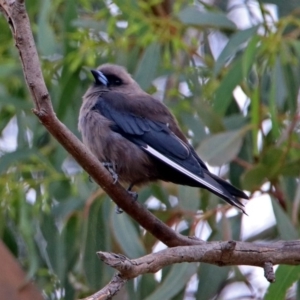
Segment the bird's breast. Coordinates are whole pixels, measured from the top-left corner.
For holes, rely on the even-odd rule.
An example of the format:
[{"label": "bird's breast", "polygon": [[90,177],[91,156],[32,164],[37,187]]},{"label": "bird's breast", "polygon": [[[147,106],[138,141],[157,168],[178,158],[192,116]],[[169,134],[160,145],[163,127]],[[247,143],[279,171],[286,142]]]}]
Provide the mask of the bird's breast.
[{"label": "bird's breast", "polygon": [[109,162],[114,164],[120,181],[128,183],[142,184],[144,182],[150,181],[157,178],[157,170],[148,154],[144,152],[141,148],[130,141],[118,133],[112,130],[114,123],[103,116],[97,111],[93,110],[82,109],[79,116],[78,127],[82,135],[83,142],[101,162]]}]

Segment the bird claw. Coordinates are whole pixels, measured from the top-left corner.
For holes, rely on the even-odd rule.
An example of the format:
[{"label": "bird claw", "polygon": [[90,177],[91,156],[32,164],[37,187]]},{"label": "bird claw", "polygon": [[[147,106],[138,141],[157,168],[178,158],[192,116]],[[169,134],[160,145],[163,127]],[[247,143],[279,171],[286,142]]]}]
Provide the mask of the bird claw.
[{"label": "bird claw", "polygon": [[132,191],[128,191],[127,189],[127,191],[131,196],[134,200],[135,202],[138,198],[138,193]]},{"label": "bird claw", "polygon": [[[111,174],[113,178],[113,184],[117,184],[116,183],[118,180],[118,176],[115,172],[114,174]],[[110,169],[109,171],[111,172]]]},{"label": "bird claw", "polygon": [[[127,191],[133,199],[135,202],[138,198],[138,193],[132,191],[131,192],[128,188]],[[116,205],[115,209],[115,213],[118,214],[122,214],[123,212],[123,210],[119,207]]]},{"label": "bird claw", "polygon": [[115,184],[118,180],[118,175],[115,171],[116,165],[114,163],[108,162],[102,162],[102,165],[108,170],[111,175],[113,179],[113,184]]},{"label": "bird claw", "polygon": [[118,214],[122,214],[123,212],[123,210],[119,207],[116,205],[115,209],[115,213]]},{"label": "bird claw", "polygon": [[135,202],[138,198],[138,193],[131,191],[132,187],[133,189],[134,183],[131,183],[127,189],[127,192],[131,195]]}]

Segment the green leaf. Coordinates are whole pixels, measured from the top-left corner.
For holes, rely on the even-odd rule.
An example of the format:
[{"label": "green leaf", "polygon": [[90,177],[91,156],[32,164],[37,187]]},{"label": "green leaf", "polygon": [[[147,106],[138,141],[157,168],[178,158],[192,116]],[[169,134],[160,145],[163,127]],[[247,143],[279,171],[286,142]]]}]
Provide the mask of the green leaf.
[{"label": "green leaf", "polygon": [[244,173],[242,177],[242,185],[244,189],[251,191],[255,191],[255,190],[260,188],[265,181],[267,180],[269,174],[269,170],[268,169],[265,165],[259,164],[257,165],[256,165],[252,168]]},{"label": "green leaf", "polygon": [[281,149],[275,146],[272,146],[264,153],[261,159],[261,162],[268,167],[271,168],[272,165],[276,164],[279,159],[285,154],[283,149]]},{"label": "green leaf", "polygon": [[256,35],[249,41],[249,42],[246,48],[242,57],[242,75],[243,77],[247,76],[248,72],[250,71],[253,66],[253,62],[255,61],[255,57],[259,49],[258,45],[259,45],[260,40],[260,36]]},{"label": "green leaf", "polygon": [[219,115],[224,116],[230,104],[233,100],[233,96],[232,94],[234,89],[240,84],[243,79],[242,74],[242,58],[238,58],[232,65],[230,69],[226,75],[221,82],[218,88],[215,93],[215,96],[213,101],[214,107],[214,111],[219,114]]},{"label": "green leaf", "polygon": [[36,155],[36,151],[32,149],[17,149],[16,151],[2,155],[0,161],[0,174],[4,172],[12,165],[18,162],[19,164],[21,160],[22,161],[29,159]]},{"label": "green leaf", "polygon": [[64,241],[66,245],[64,256],[64,257],[66,261],[67,272],[68,272],[73,269],[74,265],[75,265],[78,258],[79,250],[79,246],[78,248],[79,242],[80,242],[78,238],[79,234],[79,219],[75,214],[68,219],[66,224],[63,229],[62,236],[64,237]]},{"label": "green leaf", "polygon": [[282,69],[285,80],[286,91],[288,91],[287,96],[287,102],[289,109],[292,113],[296,113],[297,111],[297,99],[299,90],[300,78],[299,69],[299,65],[294,66],[293,64],[284,64],[283,66],[282,64]]},{"label": "green leaf", "polygon": [[37,29],[38,29],[37,36],[37,42],[38,48],[42,55],[46,56],[55,54],[57,44],[55,41],[55,39],[52,27],[49,25],[48,18],[51,8],[51,1],[49,0],[44,0],[39,3],[41,3],[41,7],[38,20],[38,24]]},{"label": "green leaf", "polygon": [[182,23],[192,25],[207,27],[219,28],[235,30],[236,29],[236,25],[231,21],[230,21],[224,13],[215,12],[201,11],[195,6],[189,6],[185,8],[177,15]]},{"label": "green leaf", "polygon": [[[269,99],[269,109],[271,117],[272,123],[272,129],[271,127],[272,135],[274,140],[278,138],[280,134],[278,120],[277,113],[278,115],[278,101],[282,101],[282,99],[278,98],[281,96],[280,90],[285,89],[284,80],[282,83],[282,73],[280,63],[278,57],[276,60],[275,66],[272,71],[272,76],[270,92]],[[285,97],[285,95],[281,95],[283,96]]]},{"label": "green leaf", "polygon": [[221,69],[225,64],[229,58],[235,55],[238,50],[239,52],[241,46],[250,38],[254,35],[258,28],[258,26],[254,26],[245,30],[239,31],[231,36],[228,42],[216,61],[213,72],[215,77],[216,76],[217,76]]},{"label": "green leaf", "polygon": [[50,183],[49,187],[51,194],[57,201],[64,201],[70,194],[71,189],[71,185],[69,179],[65,178],[64,178],[61,180],[54,181]]},{"label": "green leaf", "polygon": [[125,213],[121,214],[116,214],[114,210],[112,212],[112,225],[114,234],[116,239],[120,245],[124,252],[127,257],[132,258],[136,258],[142,256],[146,254],[146,252],[142,243],[141,238],[136,229],[132,223],[133,221]]},{"label": "green leaf", "polygon": [[280,158],[283,158],[285,154],[283,150],[275,146],[271,146],[268,150],[264,152],[262,157],[261,160],[262,164],[265,165],[269,172],[268,178],[271,179],[276,178],[281,171],[282,169],[282,159]]},{"label": "green leaf", "polygon": [[1,239],[8,248],[12,254],[16,257],[18,256],[18,251],[19,251],[17,242],[16,238],[13,233],[9,227],[5,226],[2,233]]},{"label": "green leaf", "polygon": [[190,129],[193,133],[193,137],[192,135],[193,143],[194,145],[198,145],[200,141],[204,139],[207,135],[205,131],[205,127],[202,121],[196,116],[190,115],[192,114],[182,113],[180,116],[180,118],[189,130]]},{"label": "green leaf", "polygon": [[58,203],[52,206],[52,214],[58,219],[63,219],[67,217],[67,216],[71,214],[75,211],[82,209],[84,207],[85,199],[84,199],[80,197],[77,198],[73,197],[69,197],[65,199],[64,200],[64,201]]},{"label": "green leaf", "polygon": [[224,125],[227,130],[235,130],[236,128],[240,128],[245,126],[247,124],[248,118],[240,114],[234,114],[224,118],[223,121]]},{"label": "green leaf", "polygon": [[208,300],[212,298],[219,293],[228,277],[229,271],[232,269],[229,267],[220,267],[205,263],[201,263],[198,273],[199,281],[198,289],[196,295],[196,300]]},{"label": "green leaf", "polygon": [[154,275],[155,274],[143,274],[142,277],[138,287],[139,290],[138,291],[140,294],[140,298],[138,299],[144,299],[154,291],[157,287],[159,283],[155,280]]},{"label": "green leaf", "polygon": [[279,171],[281,175],[286,176],[296,177],[299,176],[300,171],[300,159],[298,159],[289,162],[285,164],[284,165]]},{"label": "green leaf", "polygon": [[212,133],[216,133],[222,131],[224,131],[224,124],[223,124],[221,116],[214,111],[211,106],[209,106],[206,102],[199,98],[198,97],[195,101],[196,105],[197,113],[202,122],[207,126]]},{"label": "green leaf", "polygon": [[251,114],[252,134],[253,152],[254,156],[258,156],[259,154],[258,135],[259,132],[261,119],[260,114],[261,107],[259,90],[258,86],[255,86],[255,87],[252,94],[251,103],[251,109],[250,114]]},{"label": "green leaf", "polygon": [[138,82],[142,89],[148,89],[151,85],[152,81],[155,79],[160,61],[160,45],[156,43],[154,43],[149,46],[146,49],[139,63],[134,77],[137,82]]},{"label": "green leaf", "polygon": [[60,119],[64,119],[66,115],[73,105],[74,94],[76,93],[76,89],[78,88],[79,80],[79,69],[73,70],[71,70],[69,65],[67,64],[62,68],[62,73],[60,85],[60,94],[58,97],[58,104],[56,108],[56,111],[57,115]]},{"label": "green leaf", "polygon": [[275,108],[280,109],[282,109],[285,103],[285,99],[286,99],[288,93],[284,77],[283,71],[282,62],[278,56],[273,71],[273,84],[276,86],[274,87],[275,93],[274,98],[275,102],[274,104]]},{"label": "green leaf", "polygon": [[279,16],[281,17],[286,15],[299,8],[299,1],[297,0],[284,1],[280,0],[262,0],[263,3],[268,3],[266,4],[272,3],[276,5],[278,9]]},{"label": "green leaf", "polygon": [[96,254],[99,251],[105,249],[105,237],[107,233],[105,229],[107,223],[104,221],[106,221],[103,217],[103,199],[94,202],[90,208],[90,212],[84,229],[85,229],[86,235],[84,243],[82,246],[84,250],[83,255],[83,265],[84,271],[88,284],[94,289],[100,289],[102,280],[105,276],[104,270],[106,270],[103,263],[100,262]]},{"label": "green leaf", "polygon": [[41,229],[44,237],[47,243],[46,249],[48,256],[50,264],[49,268],[55,273],[62,282],[64,282],[66,273],[65,244],[63,238],[60,234],[54,220],[52,216],[47,214],[43,214],[43,221],[41,225]]},{"label": "green leaf", "polygon": [[199,194],[198,189],[186,186],[181,186],[180,184],[179,188],[179,192],[178,195],[179,203],[180,207],[185,210],[196,211],[199,209]]},{"label": "green leaf", "polygon": [[276,219],[276,223],[278,230],[280,238],[280,239],[285,240],[294,240],[299,238],[297,231],[292,224],[290,218],[283,210],[279,205],[276,200],[271,197],[272,201],[272,205],[274,213]]},{"label": "green leaf", "polygon": [[286,296],[288,290],[296,281],[300,279],[300,266],[294,266],[280,265],[277,269],[275,274],[276,280],[276,282],[271,284],[270,285],[265,296],[264,295],[264,300],[283,300],[287,299]]},{"label": "green leaf", "polygon": [[245,127],[240,130],[234,130],[221,133],[213,135],[204,140],[200,145],[197,150],[197,152],[202,159],[207,162],[211,165],[216,166],[220,166],[227,163],[236,157],[239,152],[241,148],[243,139],[249,127]]},{"label": "green leaf", "polygon": [[188,263],[182,263],[180,264],[176,264],[172,266],[164,281],[160,285],[153,293],[148,296],[145,300],[170,299],[182,290],[190,279],[192,275],[196,272],[196,264]]},{"label": "green leaf", "polygon": [[92,29],[98,32],[101,31],[107,31],[107,23],[104,21],[97,21],[89,19],[86,20],[82,19],[77,19],[72,22],[72,26],[73,25],[80,28],[85,28],[90,30]]},{"label": "green leaf", "polygon": [[240,240],[242,227],[242,220],[243,214],[240,213],[235,216],[228,218],[225,216],[226,219],[230,221],[231,233],[231,238],[234,240]]}]

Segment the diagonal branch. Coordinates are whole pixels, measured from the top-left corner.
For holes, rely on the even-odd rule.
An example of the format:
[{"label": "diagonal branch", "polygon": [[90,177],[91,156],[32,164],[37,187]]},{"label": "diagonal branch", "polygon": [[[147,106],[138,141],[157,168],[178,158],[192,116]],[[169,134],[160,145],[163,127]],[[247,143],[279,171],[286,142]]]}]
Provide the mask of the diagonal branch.
[{"label": "diagonal branch", "polygon": [[114,184],[110,175],[96,158],[77,138],[73,133],[69,130],[58,120],[52,107],[51,99],[45,84],[42,73],[38,55],[25,6],[24,1],[8,0],[0,0],[0,7],[10,26],[20,57],[23,69],[25,80],[34,102],[35,107],[33,111],[46,128],[57,140],[73,157],[81,166],[103,189],[119,207],[127,213],[143,227],[157,238],[170,247],[181,245],[189,245],[202,243],[195,239],[190,239],[179,234],[174,231],[158,219],[145,208],[131,197],[120,184]]}]

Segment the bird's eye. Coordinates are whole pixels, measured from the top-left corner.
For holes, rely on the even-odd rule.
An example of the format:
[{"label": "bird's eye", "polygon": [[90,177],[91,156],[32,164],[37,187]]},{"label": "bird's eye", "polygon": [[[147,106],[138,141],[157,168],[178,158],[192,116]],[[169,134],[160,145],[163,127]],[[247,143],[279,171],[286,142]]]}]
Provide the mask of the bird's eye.
[{"label": "bird's eye", "polygon": [[108,80],[110,86],[119,86],[123,84],[122,80],[118,77],[114,75],[106,75],[106,77]]},{"label": "bird's eye", "polygon": [[121,80],[117,79],[113,82],[115,85],[120,85],[121,84]]}]

